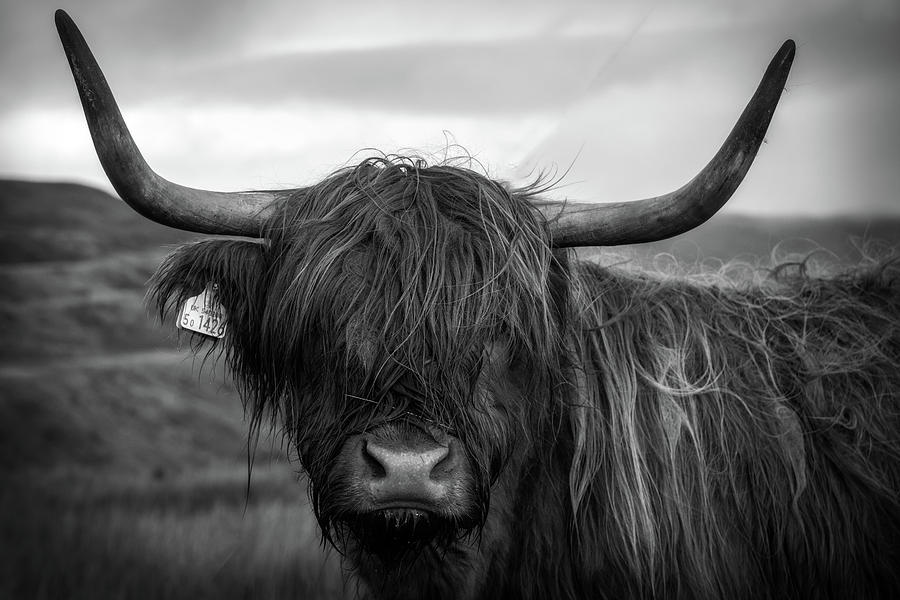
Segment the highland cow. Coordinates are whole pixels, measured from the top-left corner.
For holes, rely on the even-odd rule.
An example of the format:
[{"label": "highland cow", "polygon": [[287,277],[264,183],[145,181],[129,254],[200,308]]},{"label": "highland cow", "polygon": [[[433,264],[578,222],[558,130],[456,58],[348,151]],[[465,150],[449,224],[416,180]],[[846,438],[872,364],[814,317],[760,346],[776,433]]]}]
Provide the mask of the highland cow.
[{"label": "highland cow", "polygon": [[255,238],[205,240],[177,249],[151,281],[151,301],[167,315],[204,290],[215,295],[228,319],[224,338],[196,336],[224,352],[255,426],[270,418],[283,429],[309,479],[313,506],[325,539],[338,548],[365,596],[375,598],[896,598],[900,585],[900,279],[896,263],[823,280],[783,267],[760,285],[706,285],[576,261],[568,248],[653,241],[686,232],[715,213],[739,184],[760,146],[790,69],[795,45],[785,42],[723,147],[697,177],[673,193],[628,204],[566,204],[544,200],[541,183],[517,188],[454,164],[428,165],[417,159],[383,156],[365,160],[306,188],[271,192],[221,193],[181,187],[159,177],[143,162],[94,59],[70,18],[58,11],[57,22],[100,159],[119,195],[143,215],[164,224],[198,232]]}]

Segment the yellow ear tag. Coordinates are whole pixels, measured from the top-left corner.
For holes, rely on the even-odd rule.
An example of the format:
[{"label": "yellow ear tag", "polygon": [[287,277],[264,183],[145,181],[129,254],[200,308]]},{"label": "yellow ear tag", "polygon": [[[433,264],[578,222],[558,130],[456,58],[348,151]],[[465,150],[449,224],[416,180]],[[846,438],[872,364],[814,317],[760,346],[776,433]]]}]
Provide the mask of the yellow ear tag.
[{"label": "yellow ear tag", "polygon": [[216,338],[224,337],[226,329],[226,316],[223,308],[216,298],[217,285],[213,284],[198,295],[187,299],[179,316],[176,324],[178,328],[189,330]]}]

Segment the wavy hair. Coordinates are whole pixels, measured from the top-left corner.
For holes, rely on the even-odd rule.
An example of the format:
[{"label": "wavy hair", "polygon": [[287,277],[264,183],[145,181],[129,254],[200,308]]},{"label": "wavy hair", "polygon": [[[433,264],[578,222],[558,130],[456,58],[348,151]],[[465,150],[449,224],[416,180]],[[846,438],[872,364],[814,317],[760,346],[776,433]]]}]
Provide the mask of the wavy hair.
[{"label": "wavy hair", "polygon": [[804,262],[780,265],[761,286],[719,281],[714,285],[580,265],[572,278],[579,394],[569,413],[576,444],[568,483],[579,545],[597,550],[604,562],[582,565],[585,572],[603,568],[626,597],[690,594],[697,597],[793,596],[814,591],[832,597],[875,597],[900,585],[893,566],[900,556],[900,265],[896,260],[824,280],[806,275]]},{"label": "wavy hair", "polygon": [[[731,282],[706,276],[703,283],[573,261],[550,247],[546,223],[535,208],[544,189],[539,182],[517,190],[455,164],[429,166],[417,159],[381,156],[341,170],[285,202],[266,226],[264,243],[212,239],[181,248],[166,260],[152,281],[150,297],[163,315],[213,281],[229,316],[229,334],[217,348],[226,352],[255,427],[268,417],[281,425],[311,478],[314,505],[327,537],[333,516],[320,495],[345,436],[411,414],[461,438],[476,470],[483,514],[487,514],[490,487],[516,442],[525,436],[532,445],[517,477],[514,536],[503,575],[490,585],[515,588],[519,595],[637,597],[877,596],[900,586],[894,566],[900,562],[900,267],[896,260],[830,278],[811,277],[800,262],[775,268],[764,282]],[[502,346],[525,391],[519,413],[494,406],[478,387],[491,359],[488,342]]]},{"label": "wavy hair", "polygon": [[[541,190],[540,184],[513,190],[474,171],[451,164],[428,166],[420,158],[374,157],[336,173],[285,202],[267,224],[264,244],[226,240],[207,241],[180,249],[164,262],[151,284],[151,296],[161,314],[170,313],[209,280],[216,282],[231,323],[223,345],[255,425],[271,417],[299,450],[302,465],[316,483],[327,482],[332,462],[347,435],[411,414],[461,438],[475,464],[485,512],[490,484],[509,452],[510,429],[521,429],[489,416],[475,390],[491,342],[501,344],[530,380],[522,383],[528,389],[551,390],[562,380],[562,343],[556,318],[563,311],[548,282],[561,269],[546,242],[545,224],[527,199]],[[318,493],[325,486],[313,485],[314,504],[320,511],[324,508]],[[532,413],[549,411],[545,403],[536,402]],[[546,390],[529,397],[546,397]]]}]

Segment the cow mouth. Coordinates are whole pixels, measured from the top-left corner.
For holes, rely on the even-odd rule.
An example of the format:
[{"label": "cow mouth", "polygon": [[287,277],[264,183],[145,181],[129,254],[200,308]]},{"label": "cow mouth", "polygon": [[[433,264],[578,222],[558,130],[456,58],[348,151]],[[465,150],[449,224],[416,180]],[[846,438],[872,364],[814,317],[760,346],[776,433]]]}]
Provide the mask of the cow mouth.
[{"label": "cow mouth", "polygon": [[441,545],[451,542],[460,536],[461,528],[455,521],[419,507],[390,507],[359,514],[345,521],[353,535],[368,552],[386,558],[394,558],[434,545]]}]

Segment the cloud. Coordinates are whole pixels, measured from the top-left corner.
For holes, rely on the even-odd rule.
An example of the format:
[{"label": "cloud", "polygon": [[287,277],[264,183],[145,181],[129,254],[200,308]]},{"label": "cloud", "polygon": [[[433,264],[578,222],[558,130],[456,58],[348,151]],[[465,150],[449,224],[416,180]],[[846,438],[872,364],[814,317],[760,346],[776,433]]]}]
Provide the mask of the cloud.
[{"label": "cloud", "polygon": [[[354,107],[374,107],[387,110],[406,110],[414,112],[509,113],[537,110],[570,103],[592,74],[593,61],[583,57],[601,54],[597,49],[604,41],[587,38],[572,40],[526,39],[501,42],[471,42],[465,45],[424,44],[322,53],[302,53],[242,61],[200,70],[182,71],[166,83],[180,99],[191,100],[215,95],[232,101],[273,103],[302,99],[312,99]],[[141,95],[151,84],[146,84],[132,92]]]},{"label": "cloud", "polygon": [[[563,170],[578,156],[563,193],[587,199],[623,199],[663,192],[681,184],[705,163],[732,125],[775,49],[789,36],[798,40],[798,58],[767,146],[731,206],[803,211],[883,209],[896,202],[900,139],[896,107],[900,104],[900,16],[896,0],[812,0],[698,3],[563,2],[460,2],[435,4],[362,2],[299,3],[282,0],[215,2],[60,0],[81,26],[109,78],[128,122],[152,163],[166,175],[189,184],[230,189],[299,184],[323,175],[361,148],[441,150],[447,129],[500,177],[555,163]],[[51,19],[58,2],[6,0],[0,24],[0,169],[3,173],[102,180]]]},{"label": "cloud", "polygon": [[[73,13],[121,102],[224,100],[249,104],[317,98],[352,106],[377,106],[393,110],[502,112],[531,109],[568,101],[622,36],[615,28],[632,17],[622,14],[588,36],[572,30],[579,13],[548,9],[545,4],[524,4],[511,11],[502,5],[473,7],[455,4],[423,12],[412,4],[408,13],[370,3],[345,3],[342,10],[299,10],[293,3],[269,2],[270,10],[238,2],[233,10],[213,10],[211,2],[187,3],[191,10],[166,10],[151,3],[130,1],[100,11],[98,3],[86,3]],[[10,85],[8,94],[0,92],[0,111],[24,104],[58,106],[69,101],[71,85],[64,73],[65,61],[50,25],[49,10],[36,38],[28,38],[19,30],[12,30],[0,47],[0,68]],[[595,22],[599,20],[595,10],[586,12]]]},{"label": "cloud", "polygon": [[[493,176],[509,177],[512,167],[503,158],[514,156],[534,139],[540,139],[554,124],[553,114],[472,116],[446,113],[413,115],[369,109],[349,109],[321,104],[294,103],[262,109],[212,103],[190,109],[179,106],[137,108],[127,111],[128,124],[145,158],[161,175],[186,185],[222,190],[267,189],[313,183],[344,163],[374,152],[368,147],[387,152],[414,153],[437,161],[448,152],[451,157],[468,153],[488,166]],[[30,108],[0,120],[0,176],[52,177],[77,180],[108,189],[109,185],[94,152],[82,115],[59,109]]]}]

